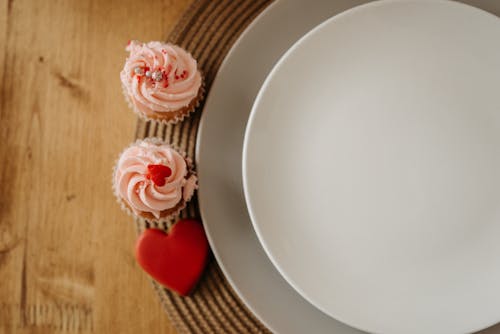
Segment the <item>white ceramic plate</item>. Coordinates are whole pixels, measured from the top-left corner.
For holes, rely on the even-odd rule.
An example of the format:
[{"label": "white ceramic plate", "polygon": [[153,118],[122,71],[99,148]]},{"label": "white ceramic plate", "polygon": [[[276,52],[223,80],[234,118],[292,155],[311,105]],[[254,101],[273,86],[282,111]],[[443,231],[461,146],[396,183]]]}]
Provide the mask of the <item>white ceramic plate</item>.
[{"label": "white ceramic plate", "polygon": [[500,319],[500,122],[500,19],[484,11],[455,2],[410,0],[406,1],[380,1],[352,9],[320,25],[295,44],[282,58],[266,80],[256,100],[247,129],[243,158],[243,176],[247,204],[258,236],[272,261],[289,283],[308,300],[329,315],[357,328],[376,333],[466,333],[492,325]]}]

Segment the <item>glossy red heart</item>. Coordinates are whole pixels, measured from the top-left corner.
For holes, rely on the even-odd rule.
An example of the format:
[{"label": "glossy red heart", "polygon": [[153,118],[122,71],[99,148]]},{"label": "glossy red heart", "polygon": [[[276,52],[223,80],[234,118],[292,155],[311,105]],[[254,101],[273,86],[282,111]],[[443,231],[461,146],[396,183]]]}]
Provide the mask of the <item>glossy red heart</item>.
[{"label": "glossy red heart", "polygon": [[166,178],[170,176],[172,173],[172,171],[168,166],[151,164],[147,166],[148,172],[146,176],[147,178],[152,180],[155,185],[160,186],[164,186],[166,182]]},{"label": "glossy red heart", "polygon": [[185,219],[177,222],[171,229],[168,234],[158,229],[146,229],[137,240],[136,249],[136,259],[141,267],[158,282],[167,288],[176,292],[184,296],[189,294],[193,290],[203,271],[207,260],[209,246],[201,223],[195,220]]}]

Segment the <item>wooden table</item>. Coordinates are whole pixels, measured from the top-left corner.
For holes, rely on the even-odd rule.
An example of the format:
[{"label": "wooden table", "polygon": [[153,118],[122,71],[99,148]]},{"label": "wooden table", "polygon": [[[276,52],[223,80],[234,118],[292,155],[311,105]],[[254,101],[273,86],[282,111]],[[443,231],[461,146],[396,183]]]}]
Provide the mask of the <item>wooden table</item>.
[{"label": "wooden table", "polygon": [[132,254],[136,233],[132,220],[121,211],[111,192],[111,169],[118,154],[134,137],[136,119],[122,98],[119,73],[126,56],[124,48],[129,39],[147,40],[164,40],[191,0],[114,0],[110,1],[88,0],[43,1],[23,0],[0,0],[0,162],[0,324],[0,333],[175,333],[151,288],[150,280],[138,267]]}]

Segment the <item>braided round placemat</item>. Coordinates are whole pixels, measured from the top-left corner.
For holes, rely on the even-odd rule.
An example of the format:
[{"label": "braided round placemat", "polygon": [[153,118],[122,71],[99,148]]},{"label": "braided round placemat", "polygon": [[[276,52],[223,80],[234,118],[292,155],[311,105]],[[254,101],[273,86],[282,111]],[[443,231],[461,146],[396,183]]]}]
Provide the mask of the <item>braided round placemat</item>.
[{"label": "braided round placemat", "polygon": [[[195,57],[204,76],[206,88],[208,92],[221,63],[234,42],[245,28],[271,1],[267,0],[198,0],[190,6],[170,35],[168,41],[181,46],[190,52]],[[200,333],[205,334],[214,333],[269,333],[268,329],[259,322],[238,298],[223,275],[215,260],[211,258],[204,274],[195,292],[190,297],[181,297],[165,289],[153,281],[153,285],[168,316],[173,324],[180,333]],[[187,155],[194,160],[194,153],[198,126],[204,103],[190,117],[175,125],[166,125],[138,120],[135,138],[158,137],[186,151]],[[181,218],[188,217],[199,217],[197,198],[194,198],[181,214]],[[149,222],[143,223],[136,220],[138,231],[151,227],[156,227],[168,230],[168,224],[156,226]]]}]

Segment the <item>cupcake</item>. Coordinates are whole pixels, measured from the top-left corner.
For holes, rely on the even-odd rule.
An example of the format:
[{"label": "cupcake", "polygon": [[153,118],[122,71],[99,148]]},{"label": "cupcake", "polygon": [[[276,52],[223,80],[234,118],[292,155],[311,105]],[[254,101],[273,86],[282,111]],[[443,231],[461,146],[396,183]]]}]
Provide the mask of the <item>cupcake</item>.
[{"label": "cupcake", "polygon": [[120,74],[124,94],[132,109],[143,118],[168,123],[174,123],[181,120],[198,106],[203,96],[203,82],[201,74],[197,67],[197,62],[188,52],[176,45],[154,41],[147,43],[142,43],[131,40],[125,49],[130,53]]},{"label": "cupcake", "polygon": [[115,167],[113,178],[113,188],[118,200],[126,211],[131,212],[141,218],[156,221],[166,221],[170,216],[178,214],[192,197],[197,185],[197,178],[192,168],[191,162],[170,146],[158,140],[139,140],[123,151]]}]

